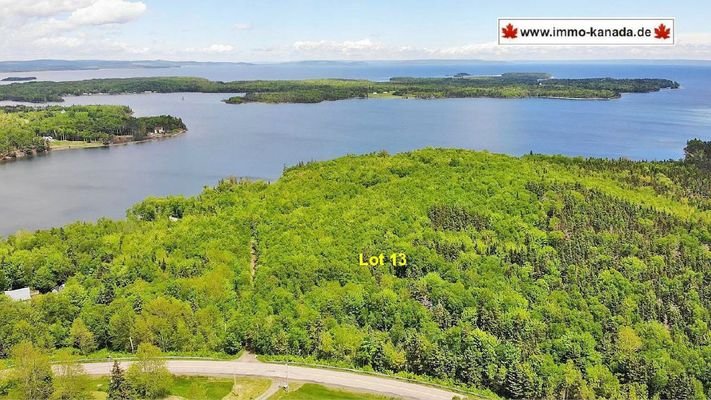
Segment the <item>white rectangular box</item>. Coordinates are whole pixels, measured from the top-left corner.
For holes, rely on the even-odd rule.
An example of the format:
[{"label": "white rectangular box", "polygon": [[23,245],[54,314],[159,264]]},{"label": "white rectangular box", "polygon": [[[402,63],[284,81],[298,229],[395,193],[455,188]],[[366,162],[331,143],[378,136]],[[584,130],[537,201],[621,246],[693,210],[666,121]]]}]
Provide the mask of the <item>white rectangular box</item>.
[{"label": "white rectangular box", "polygon": [[675,44],[675,19],[667,17],[651,18],[511,18],[498,18],[498,45],[601,45],[668,46]]}]

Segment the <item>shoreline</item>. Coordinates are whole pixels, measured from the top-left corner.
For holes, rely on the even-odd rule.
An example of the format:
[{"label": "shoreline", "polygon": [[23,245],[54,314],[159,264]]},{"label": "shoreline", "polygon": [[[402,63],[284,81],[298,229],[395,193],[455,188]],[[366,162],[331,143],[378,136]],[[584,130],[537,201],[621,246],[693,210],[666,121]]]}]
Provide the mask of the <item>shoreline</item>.
[{"label": "shoreline", "polygon": [[49,152],[48,150],[42,151],[38,151],[34,148],[31,152],[21,151],[17,150],[10,154],[0,156],[0,164],[8,163],[14,161],[31,158],[37,156],[44,155]]},{"label": "shoreline", "polygon": [[492,99],[513,100],[536,99],[564,100],[581,101],[612,101],[622,99],[625,95],[634,94],[642,94],[655,93],[667,90],[679,90],[681,86],[674,88],[664,88],[656,90],[641,92],[622,92],[616,95],[608,97],[581,97],[559,96],[535,96],[531,95],[525,96],[462,96],[428,97],[424,97],[401,95],[395,95],[384,93],[380,93],[376,95],[369,95],[366,97],[352,97],[337,99],[325,99],[318,101],[301,102],[299,101],[287,101],[235,100],[238,99],[244,99],[244,96],[235,96],[221,100],[222,103],[230,105],[263,104],[271,104],[275,105],[288,104],[319,104],[328,102],[332,102],[356,100],[438,100],[461,99]]},{"label": "shoreline", "polygon": [[106,144],[97,142],[87,142],[75,141],[80,144],[73,148],[71,145],[59,147],[54,149],[50,146],[47,150],[43,151],[32,150],[31,152],[15,151],[14,155],[6,155],[0,157],[0,164],[10,163],[14,161],[24,160],[47,155],[53,152],[60,152],[74,150],[86,150],[102,148],[106,148],[151,142],[156,141],[173,138],[184,134],[189,130],[185,129],[174,132],[156,135],[139,140],[134,140],[115,142]]},{"label": "shoreline", "polygon": [[222,100],[223,104],[234,105],[263,104],[270,105],[299,104],[306,104],[311,105],[332,102],[359,100],[367,101],[370,100],[420,100],[425,101],[448,100],[486,99],[515,100],[535,99],[552,100],[590,101],[611,101],[620,99],[624,96],[606,97],[579,97],[549,96],[501,97],[483,96],[461,97],[431,97],[427,98],[423,97],[399,96],[384,96],[380,97],[357,97],[329,100],[322,100],[318,102],[287,102],[255,101],[231,102],[230,98]]}]

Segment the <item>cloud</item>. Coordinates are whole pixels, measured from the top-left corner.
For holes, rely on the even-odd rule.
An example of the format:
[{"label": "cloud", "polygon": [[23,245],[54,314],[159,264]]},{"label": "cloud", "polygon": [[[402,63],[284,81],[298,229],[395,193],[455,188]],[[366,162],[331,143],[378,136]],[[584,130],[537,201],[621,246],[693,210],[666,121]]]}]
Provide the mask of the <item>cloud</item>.
[{"label": "cloud", "polygon": [[[362,60],[385,59],[420,58],[433,56],[439,51],[409,46],[400,46],[392,45],[366,38],[366,39],[338,41],[325,40],[313,41],[298,41],[293,43],[291,47],[293,57],[298,58],[341,59],[357,59]],[[448,50],[452,52],[455,50]]]},{"label": "cloud", "polygon": [[453,47],[439,48],[429,48],[404,45],[392,45],[366,38],[358,40],[334,41],[325,40],[313,41],[298,41],[291,44],[296,57],[331,59],[339,59],[343,58],[368,60],[381,59],[426,58],[464,58],[483,53],[491,54],[499,50],[496,42],[473,44]]},{"label": "cloud", "polygon": [[234,51],[234,47],[230,45],[220,44],[214,44],[204,49],[205,52],[212,53],[226,53]]},{"label": "cloud", "polygon": [[24,0],[0,0],[0,19],[6,24],[25,27],[27,23],[36,22],[48,23],[66,28],[70,28],[85,25],[98,25],[129,22],[143,14],[147,7],[142,1],[112,0],[42,0],[38,1]]},{"label": "cloud", "polygon": [[146,5],[142,2],[133,2],[122,0],[99,0],[86,7],[80,8],[72,12],[68,20],[69,23],[80,25],[100,25],[116,23],[125,23],[137,18],[146,11]]},{"label": "cloud", "polygon": [[76,48],[85,44],[85,40],[79,37],[59,36],[55,36],[51,37],[45,37],[37,39],[33,43],[40,47],[47,47],[72,48]]},{"label": "cloud", "polygon": [[233,25],[233,29],[239,31],[245,31],[253,29],[253,28],[252,24],[248,23],[237,23]]},{"label": "cloud", "polygon": [[298,41],[293,44],[293,48],[298,51],[317,53],[338,53],[347,55],[366,52],[379,51],[386,49],[384,45],[378,42],[374,42],[370,39],[360,39],[362,40],[342,41],[341,42],[324,40],[318,41]]},{"label": "cloud", "polygon": [[[559,60],[628,59],[690,59],[711,60],[711,33],[688,33],[677,35],[677,45],[672,47],[635,46],[519,46],[515,47],[499,46],[496,41],[482,42],[435,48],[420,47],[405,45],[394,45],[368,39],[338,41],[324,40],[294,42],[289,49],[274,49],[270,52],[277,57],[286,57],[290,59],[346,59],[351,60],[444,59],[530,60]],[[269,52],[262,51],[262,56]]]},{"label": "cloud", "polygon": [[9,59],[46,58],[101,57],[115,58],[140,53],[143,49],[128,45],[115,38],[121,33],[116,30],[107,30],[104,26],[115,26],[134,20],[144,14],[147,7],[144,2],[133,0],[0,0],[0,58]]},{"label": "cloud", "polygon": [[215,54],[224,54],[233,52],[235,49],[232,45],[224,44],[213,44],[209,46],[202,48],[189,48],[185,49],[185,52],[190,53]]},{"label": "cloud", "polygon": [[[378,36],[333,39],[325,34],[322,40],[289,40],[285,36],[255,40],[251,49],[236,47],[244,45],[228,35],[203,38],[186,46],[186,41],[197,40],[195,35],[180,35],[182,25],[173,33],[144,33],[146,37],[134,38],[122,24],[141,18],[147,11],[148,0],[0,0],[0,59],[61,58],[87,58],[130,59],[140,55],[148,55],[152,58],[185,60],[244,61],[283,61],[316,59],[347,60],[459,59],[514,60],[677,59],[711,60],[711,33],[677,33],[677,46],[653,47],[603,46],[499,46],[495,40],[467,41],[456,42],[455,37],[436,45],[419,45],[415,42],[390,42]],[[234,31],[246,31],[254,28],[250,22],[240,21],[227,26]]]},{"label": "cloud", "polygon": [[65,35],[103,25],[126,23],[137,18],[145,12],[146,6],[143,2],[137,1],[115,0],[61,0],[33,2],[0,0],[0,45],[29,45],[34,40]]},{"label": "cloud", "polygon": [[94,2],[91,0],[42,0],[34,1],[12,0],[0,0],[0,16],[5,19],[10,18],[28,18],[47,17],[54,16],[61,13],[73,11],[85,7],[89,6]]}]

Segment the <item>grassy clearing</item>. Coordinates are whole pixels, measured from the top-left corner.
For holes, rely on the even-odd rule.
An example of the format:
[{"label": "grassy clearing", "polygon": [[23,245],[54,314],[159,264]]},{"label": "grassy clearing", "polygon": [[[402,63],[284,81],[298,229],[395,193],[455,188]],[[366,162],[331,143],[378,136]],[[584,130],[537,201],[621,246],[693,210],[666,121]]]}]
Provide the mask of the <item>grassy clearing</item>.
[{"label": "grassy clearing", "polygon": [[371,99],[400,99],[404,97],[402,96],[393,94],[393,92],[373,92],[368,94],[368,98]]},{"label": "grassy clearing", "polygon": [[286,392],[280,392],[270,398],[270,400],[356,400],[390,400],[396,398],[363,393],[356,393],[333,389],[328,388],[320,385],[307,383],[293,390]]},{"label": "grassy clearing", "polygon": [[50,149],[54,151],[60,150],[79,149],[94,148],[105,147],[106,145],[101,142],[70,141],[64,140],[57,140],[50,142]]},{"label": "grassy clearing", "polygon": [[94,400],[103,400],[107,399],[107,392],[109,384],[109,377],[93,377],[89,379],[90,384],[89,385],[92,391],[91,393]]},{"label": "grassy clearing", "polygon": [[244,377],[238,377],[231,388],[231,391],[228,396],[224,397],[224,400],[250,400],[255,399],[264,392],[271,386],[272,382],[271,380],[266,378]]}]

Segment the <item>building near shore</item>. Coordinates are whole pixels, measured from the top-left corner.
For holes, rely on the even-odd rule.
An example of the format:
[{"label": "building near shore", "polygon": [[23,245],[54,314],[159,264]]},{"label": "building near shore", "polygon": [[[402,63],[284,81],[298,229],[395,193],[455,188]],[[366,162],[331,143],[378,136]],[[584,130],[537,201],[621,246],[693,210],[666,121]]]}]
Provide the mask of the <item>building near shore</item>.
[{"label": "building near shore", "polygon": [[14,301],[26,301],[31,299],[31,294],[29,286],[24,288],[8,291],[4,291],[4,294],[9,297]]}]

